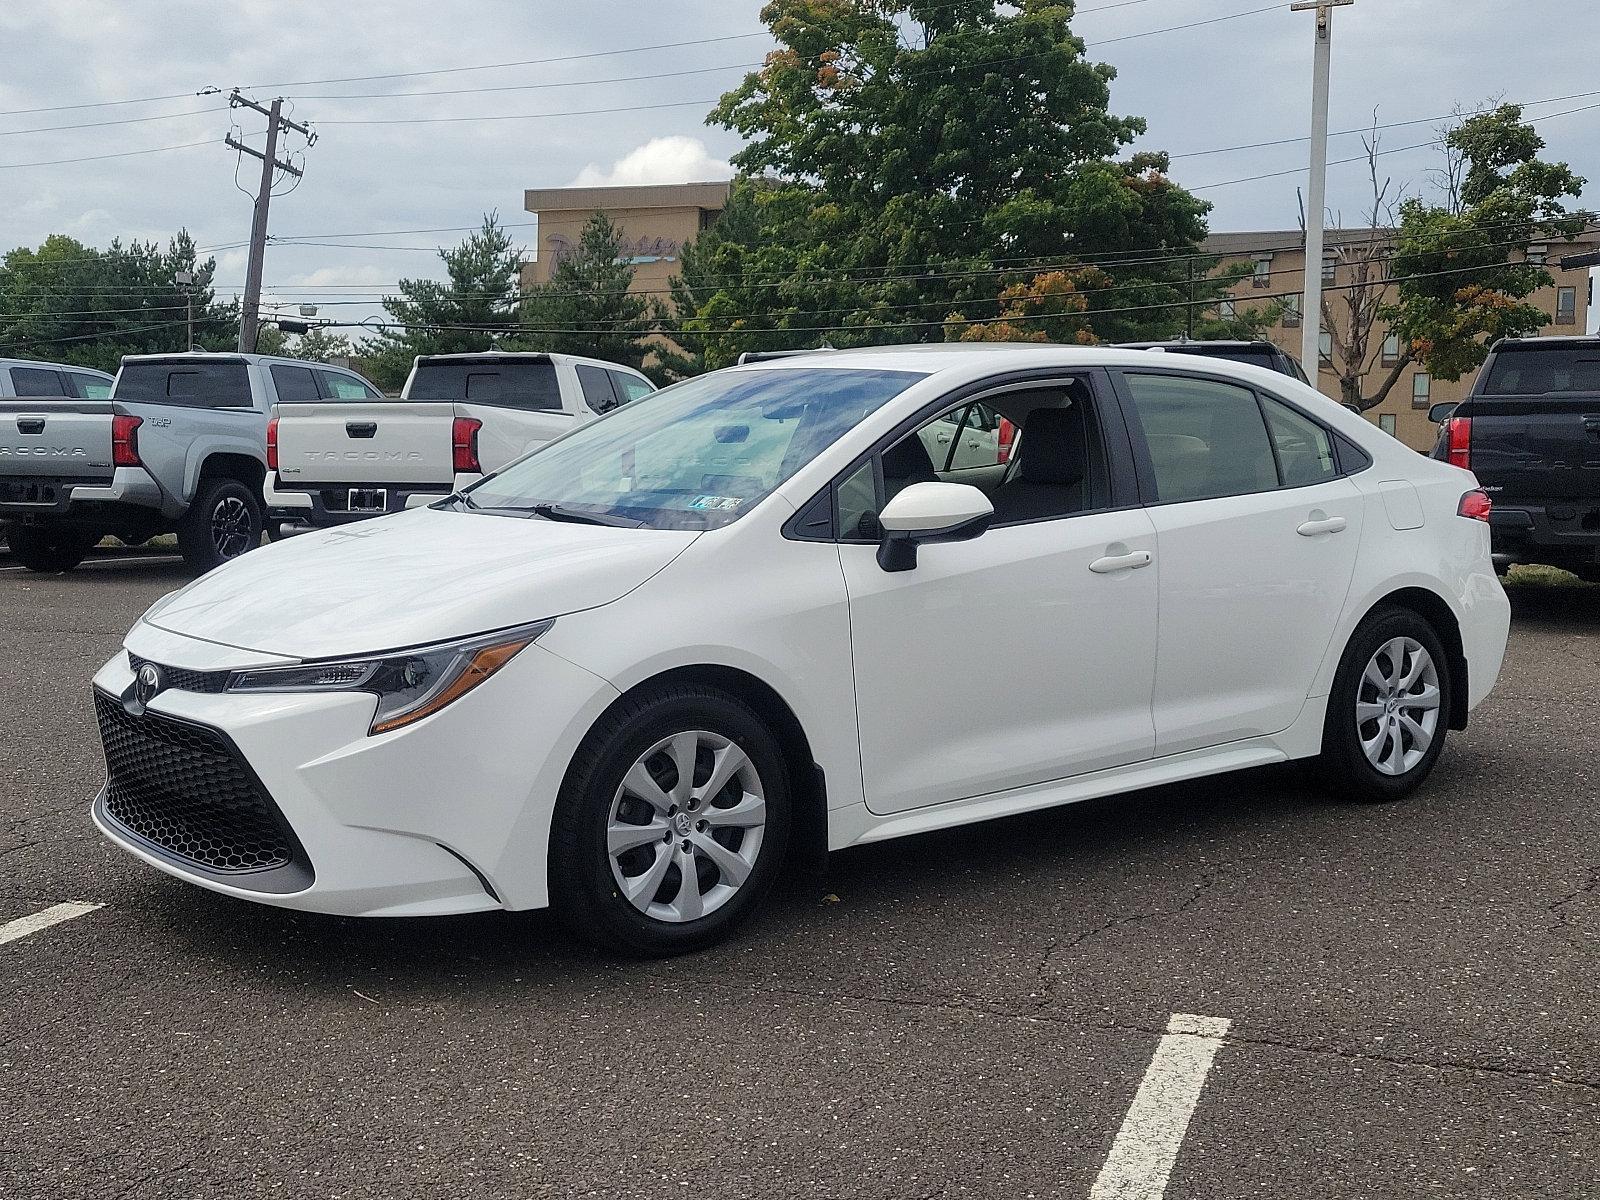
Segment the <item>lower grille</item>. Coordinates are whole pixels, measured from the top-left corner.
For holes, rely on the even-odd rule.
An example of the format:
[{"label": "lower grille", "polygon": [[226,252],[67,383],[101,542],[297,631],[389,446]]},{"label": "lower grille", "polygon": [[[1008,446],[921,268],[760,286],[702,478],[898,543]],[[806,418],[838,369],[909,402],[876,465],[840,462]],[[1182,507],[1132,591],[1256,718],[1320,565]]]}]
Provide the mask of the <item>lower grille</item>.
[{"label": "lower grille", "polygon": [[311,873],[303,848],[267,793],[226,737],[215,729],[146,711],[135,718],[115,699],[96,690],[94,700],[108,768],[108,782],[101,807],[106,817],[166,856],[216,876],[284,870],[308,883]]}]

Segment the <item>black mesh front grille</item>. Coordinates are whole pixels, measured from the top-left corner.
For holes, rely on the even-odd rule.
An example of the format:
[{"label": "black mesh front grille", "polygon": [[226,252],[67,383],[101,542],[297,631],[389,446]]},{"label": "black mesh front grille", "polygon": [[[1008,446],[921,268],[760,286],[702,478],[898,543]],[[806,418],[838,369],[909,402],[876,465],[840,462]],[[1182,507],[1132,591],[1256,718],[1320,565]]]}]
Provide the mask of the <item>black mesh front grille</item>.
[{"label": "black mesh front grille", "polygon": [[208,727],[148,712],[133,717],[116,699],[96,691],[94,699],[108,767],[108,784],[102,800],[104,813],[118,825],[166,855],[213,874],[229,875],[289,868],[309,881],[310,873],[303,849],[276,807],[225,735]]},{"label": "black mesh front grille", "polygon": [[[172,667],[160,664],[153,664],[158,666],[164,678],[166,688],[184,691],[217,694],[224,691],[230,671],[201,671]],[[141,667],[151,661],[128,652],[129,666],[136,675]]]}]

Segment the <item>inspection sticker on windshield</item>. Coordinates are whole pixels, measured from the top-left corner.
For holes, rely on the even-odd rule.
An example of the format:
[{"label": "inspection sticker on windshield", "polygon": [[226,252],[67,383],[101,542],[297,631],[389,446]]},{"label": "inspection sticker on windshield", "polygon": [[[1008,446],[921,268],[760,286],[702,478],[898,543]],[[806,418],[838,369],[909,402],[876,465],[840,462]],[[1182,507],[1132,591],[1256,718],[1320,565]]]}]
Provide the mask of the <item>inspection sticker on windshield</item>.
[{"label": "inspection sticker on windshield", "polygon": [[695,509],[728,510],[736,509],[741,503],[741,498],[710,495],[699,495],[689,502],[688,508]]}]

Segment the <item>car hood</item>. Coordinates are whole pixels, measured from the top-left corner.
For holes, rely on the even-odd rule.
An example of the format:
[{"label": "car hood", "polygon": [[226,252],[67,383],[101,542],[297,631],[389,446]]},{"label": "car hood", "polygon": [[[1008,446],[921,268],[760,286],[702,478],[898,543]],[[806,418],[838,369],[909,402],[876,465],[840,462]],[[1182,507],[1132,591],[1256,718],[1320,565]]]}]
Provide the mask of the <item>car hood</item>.
[{"label": "car hood", "polygon": [[697,532],[602,527],[534,519],[423,509],[291,538],[250,553],[196,580],[145,616],[145,623],[176,634],[269,654],[303,659],[347,656],[429,643],[597,607],[619,598],[661,570],[695,540]]}]

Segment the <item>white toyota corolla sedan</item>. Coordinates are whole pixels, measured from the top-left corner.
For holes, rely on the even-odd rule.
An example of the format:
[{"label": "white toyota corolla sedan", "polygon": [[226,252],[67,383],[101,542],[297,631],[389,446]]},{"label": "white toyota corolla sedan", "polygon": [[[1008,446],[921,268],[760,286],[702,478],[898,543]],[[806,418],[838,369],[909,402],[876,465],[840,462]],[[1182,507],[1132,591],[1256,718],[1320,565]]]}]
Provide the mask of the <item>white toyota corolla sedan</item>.
[{"label": "white toyota corolla sedan", "polygon": [[[818,353],[753,364],[697,378],[612,412],[436,506],[289,540],[227,564],[153,605],[93,682],[110,778],[92,808],[99,829],[122,848],[175,876],[231,896],[327,913],[396,916],[553,906],[575,930],[607,946],[645,954],[696,949],[723,935],[761,900],[788,849],[834,849],[1288,759],[1317,759],[1317,775],[1350,801],[1394,800],[1417,787],[1497,679],[1508,632],[1508,604],[1489,561],[1488,501],[1469,472],[1421,456],[1292,378],[1224,361],[1096,348],[935,346]],[[983,454],[960,452],[966,424],[1013,426]]]}]

